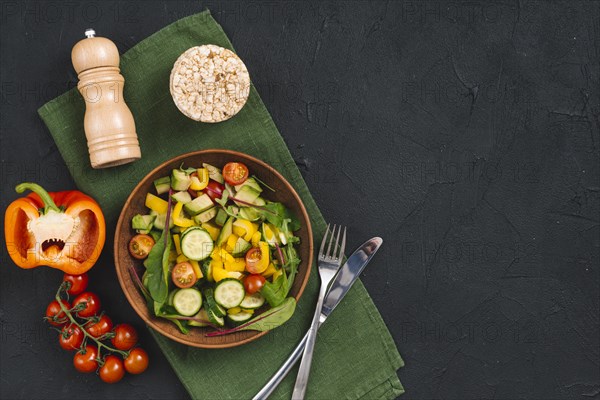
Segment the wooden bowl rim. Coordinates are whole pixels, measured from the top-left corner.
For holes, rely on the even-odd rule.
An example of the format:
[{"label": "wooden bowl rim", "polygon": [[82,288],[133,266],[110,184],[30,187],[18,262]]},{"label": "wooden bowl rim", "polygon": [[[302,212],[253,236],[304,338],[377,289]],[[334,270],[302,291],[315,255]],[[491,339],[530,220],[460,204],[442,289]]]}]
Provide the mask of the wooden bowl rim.
[{"label": "wooden bowl rim", "polygon": [[[260,332],[256,330],[254,335],[242,340],[236,341],[230,343],[214,344],[208,344],[193,342],[164,331],[156,322],[157,318],[151,316],[147,318],[141,310],[145,305],[140,305],[135,302],[125,284],[123,274],[122,268],[120,267],[118,258],[119,238],[119,233],[124,222],[125,211],[130,204],[134,196],[153,174],[164,168],[168,165],[189,157],[198,156],[209,153],[216,153],[243,158],[247,158],[256,163],[261,165],[266,168],[283,182],[298,203],[303,217],[306,222],[307,233],[309,240],[309,256],[307,264],[307,270],[297,294],[294,296],[297,302],[301,297],[308,281],[312,267],[314,247],[312,227],[309,216],[303,203],[297,192],[289,182],[273,167],[261,160],[248,154],[236,151],[224,149],[207,149],[190,152],[180,155],[163,162],[146,174],[134,188],[124,204],[117,223],[113,245],[113,254],[115,262],[115,267],[120,285],[128,301],[140,318],[150,327],[162,335],[182,344],[200,348],[215,349],[236,347],[251,342],[265,335],[270,331]],[[138,290],[135,286],[133,290]]]}]

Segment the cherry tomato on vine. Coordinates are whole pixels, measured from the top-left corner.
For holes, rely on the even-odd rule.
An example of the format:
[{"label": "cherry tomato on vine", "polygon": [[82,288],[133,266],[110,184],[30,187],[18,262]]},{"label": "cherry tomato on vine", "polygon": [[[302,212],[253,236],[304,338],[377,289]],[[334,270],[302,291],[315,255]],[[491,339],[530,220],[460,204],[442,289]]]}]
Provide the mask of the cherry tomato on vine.
[{"label": "cherry tomato on vine", "polygon": [[129,355],[124,362],[124,366],[127,372],[131,374],[139,374],[143,372],[147,369],[149,362],[149,358],[147,353],[141,348],[137,347],[137,348],[132,349]]},{"label": "cherry tomato on vine", "polygon": [[115,383],[121,380],[125,374],[123,362],[119,357],[112,355],[108,355],[105,359],[103,364],[99,371],[100,378],[107,383]]},{"label": "cherry tomato on vine", "polygon": [[231,185],[239,185],[246,181],[249,175],[249,171],[247,167],[243,163],[235,162],[228,162],[223,168],[223,177],[225,181]]},{"label": "cherry tomato on vine", "polygon": [[248,294],[253,294],[259,291],[264,285],[266,281],[265,277],[259,274],[250,274],[244,278],[243,282],[245,289]]},{"label": "cherry tomato on vine", "polygon": [[214,200],[216,199],[220,199],[225,188],[225,186],[215,181],[211,180],[210,180],[207,186],[204,190],[204,191],[210,198]]},{"label": "cherry tomato on vine", "polygon": [[74,366],[79,372],[86,373],[90,373],[95,371],[98,367],[98,363],[96,360],[98,353],[97,347],[90,345],[85,345],[85,353],[77,352],[74,357],[73,362]]},{"label": "cherry tomato on vine", "polygon": [[137,259],[144,259],[147,257],[155,243],[154,239],[150,236],[146,234],[137,234],[130,240],[129,245],[129,251],[132,256]]},{"label": "cherry tomato on vine", "polygon": [[59,334],[59,343],[62,348],[69,351],[76,350],[80,348],[83,342],[84,337],[83,333],[79,327],[75,325],[65,325],[62,330]]},{"label": "cherry tomato on vine", "polygon": [[257,272],[262,272],[257,269],[257,266],[260,262],[262,258],[262,254],[260,249],[255,247],[251,249],[246,253],[245,258],[246,266],[246,270],[252,274],[259,273]]},{"label": "cherry tomato on vine", "polygon": [[73,307],[75,307],[82,303],[85,303],[85,307],[81,310],[77,311],[77,315],[84,318],[93,316],[97,314],[100,310],[100,299],[95,293],[91,292],[84,292],[75,298],[73,302]]},{"label": "cherry tomato on vine", "polygon": [[84,292],[87,287],[89,279],[87,273],[85,273],[80,275],[76,275],[64,274],[63,279],[64,282],[69,282],[70,286],[66,293],[72,296],[76,296]]},{"label": "cherry tomato on vine", "polygon": [[91,320],[87,323],[84,327],[89,334],[93,337],[98,338],[111,331],[113,327],[113,323],[111,319],[107,315],[103,314],[103,315],[99,317],[97,321]]},{"label": "cherry tomato on vine", "polygon": [[[54,300],[47,306],[46,313],[46,320],[51,324],[55,326],[61,326],[65,324],[69,321],[66,315],[62,310],[58,301]],[[66,309],[70,309],[71,305],[65,300],[61,300],[61,302]]]},{"label": "cherry tomato on vine", "polygon": [[188,288],[192,286],[197,282],[197,278],[192,265],[188,262],[182,262],[177,264],[173,267],[172,274],[172,280],[175,285],[180,288]]},{"label": "cherry tomato on vine", "polygon": [[126,351],[132,348],[136,344],[138,340],[138,336],[137,332],[134,327],[128,324],[125,323],[116,325],[114,330],[115,336],[111,340],[112,345],[119,350]]}]

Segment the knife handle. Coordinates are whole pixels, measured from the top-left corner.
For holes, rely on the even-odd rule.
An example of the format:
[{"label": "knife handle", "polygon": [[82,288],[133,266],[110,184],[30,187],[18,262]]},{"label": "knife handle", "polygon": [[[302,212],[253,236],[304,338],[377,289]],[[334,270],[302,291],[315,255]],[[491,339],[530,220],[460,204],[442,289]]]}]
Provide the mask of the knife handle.
[{"label": "knife handle", "polygon": [[305,345],[310,334],[307,332],[303,338],[280,368],[258,393],[253,398],[253,400],[266,400],[273,392],[283,380],[294,366],[300,359],[303,353]]}]

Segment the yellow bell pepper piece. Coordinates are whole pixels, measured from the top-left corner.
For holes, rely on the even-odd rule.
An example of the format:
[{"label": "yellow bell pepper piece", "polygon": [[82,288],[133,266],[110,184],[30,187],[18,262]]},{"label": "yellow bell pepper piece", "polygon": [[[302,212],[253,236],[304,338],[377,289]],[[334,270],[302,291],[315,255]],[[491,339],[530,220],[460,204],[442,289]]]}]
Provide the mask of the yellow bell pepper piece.
[{"label": "yellow bell pepper piece", "polygon": [[258,247],[258,243],[260,242],[262,236],[260,231],[256,231],[252,236],[251,241],[253,247]]},{"label": "yellow bell pepper piece", "polygon": [[245,240],[250,242],[254,233],[258,230],[258,225],[251,222],[247,220],[241,219],[237,219],[233,224],[233,232],[239,237],[243,237]]},{"label": "yellow bell pepper piece", "polygon": [[208,170],[205,168],[200,168],[198,169],[197,170],[197,177],[193,176],[191,178],[191,182],[190,189],[198,191],[198,190],[202,190],[206,188],[209,182],[209,177]]},{"label": "yellow bell pepper piece", "polygon": [[226,242],[225,249],[227,252],[232,253],[235,249],[235,245],[238,239],[238,236],[235,234],[231,234],[228,238]]},{"label": "yellow bell pepper piece", "polygon": [[272,282],[273,282],[278,279],[277,278],[283,274],[283,272],[281,269],[277,270],[276,271],[272,276]]},{"label": "yellow bell pepper piece", "polygon": [[218,282],[224,279],[229,278],[228,271],[223,268],[217,268],[213,266],[212,271],[212,275],[215,282]]},{"label": "yellow bell pepper piece", "polygon": [[244,272],[246,264],[244,258],[234,258],[233,261],[226,260],[224,263],[224,268],[229,271],[238,272]]},{"label": "yellow bell pepper piece", "polygon": [[246,312],[252,314],[253,314],[255,310],[253,309],[249,309],[241,308],[241,311]]},{"label": "yellow bell pepper piece", "polygon": [[180,235],[178,234],[174,234],[173,236],[173,240],[177,254],[180,255],[182,254],[181,248],[181,244]]},{"label": "yellow bell pepper piece", "polygon": [[235,307],[228,309],[227,312],[230,315],[232,315],[240,313],[243,310],[239,307]]},{"label": "yellow bell pepper piece", "polygon": [[204,276],[202,272],[199,264],[198,261],[194,260],[190,260],[189,262],[192,266],[194,270],[197,279],[201,279]]},{"label": "yellow bell pepper piece", "polygon": [[277,270],[274,265],[273,263],[270,263],[268,267],[262,274],[263,276],[268,278],[269,277],[273,275]]},{"label": "yellow bell pepper piece", "polygon": [[224,268],[223,264],[224,263],[219,260],[214,259],[212,260],[211,261],[211,268]]},{"label": "yellow bell pepper piece", "polygon": [[147,193],[145,202],[145,206],[150,209],[160,214],[165,214],[167,211],[168,205],[167,201],[164,200],[159,197],[156,196],[151,193]]},{"label": "yellow bell pepper piece", "polygon": [[185,228],[193,226],[194,224],[193,220],[183,217],[181,217],[181,212],[183,207],[183,203],[179,202],[177,202],[173,210],[173,221],[175,225],[181,227]]},{"label": "yellow bell pepper piece", "polygon": [[177,263],[186,262],[190,260],[184,255],[182,254],[178,256],[176,260]]},{"label": "yellow bell pepper piece", "polygon": [[208,222],[200,224],[202,225],[200,226],[207,231],[211,237],[213,241],[216,241],[220,233],[221,229],[217,226],[212,223]]}]

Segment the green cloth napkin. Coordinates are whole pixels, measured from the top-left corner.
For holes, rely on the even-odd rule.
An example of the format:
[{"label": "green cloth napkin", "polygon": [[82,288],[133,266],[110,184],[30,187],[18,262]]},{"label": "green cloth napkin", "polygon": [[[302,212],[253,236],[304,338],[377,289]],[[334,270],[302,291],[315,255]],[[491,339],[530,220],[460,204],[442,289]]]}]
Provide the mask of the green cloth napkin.
[{"label": "green cloth napkin", "polygon": [[[245,106],[237,116],[219,124],[205,124],[192,121],[177,111],[169,91],[169,75],[174,62],[182,52],[193,46],[212,43],[234,50],[221,27],[212,17],[209,10],[177,21],[137,44],[121,57],[121,70],[126,79],[125,97],[134,115],[143,158],[132,164],[94,171],[90,166],[83,128],[84,101],[74,89],[45,104],[38,111],[51,133],[79,189],[93,196],[103,208],[110,231],[114,229],[120,210],[133,187],[152,169],[162,162],[180,154],[198,149],[225,148],[245,152],[265,161],[280,171],[297,190],[310,215],[316,240],[320,242],[325,226],[324,220],[274,123],[254,87]],[[352,289],[319,332],[307,397],[325,399],[354,398],[384,399],[393,398],[405,392],[395,372],[403,363],[388,329],[361,282],[357,281]],[[310,323],[318,290],[319,279],[314,267],[309,283],[292,319],[257,341],[233,349],[209,350],[192,348],[174,342],[151,330],[156,340],[177,374],[193,398],[215,399],[228,398],[238,399],[251,398],[275,372],[304,335]],[[273,399],[290,397],[295,379],[294,369],[273,395]],[[370,268],[380,268],[376,257]],[[112,253],[110,241],[105,250]]]}]

